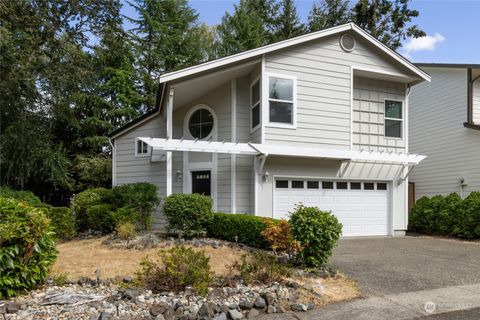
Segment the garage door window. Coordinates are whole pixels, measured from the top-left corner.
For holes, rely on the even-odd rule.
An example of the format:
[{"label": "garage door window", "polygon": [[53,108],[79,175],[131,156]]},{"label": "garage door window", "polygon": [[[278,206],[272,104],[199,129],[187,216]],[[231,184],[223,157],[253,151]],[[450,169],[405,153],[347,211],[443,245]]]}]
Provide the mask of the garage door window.
[{"label": "garage door window", "polygon": [[348,189],[348,183],[346,182],[336,182],[336,187],[337,189],[341,189],[343,190]]},{"label": "garage door window", "polygon": [[292,188],[297,189],[303,189],[304,187],[304,181],[300,181],[294,180],[292,182]]},{"label": "garage door window", "polygon": [[310,189],[319,189],[319,182],[317,181],[307,181],[307,188]]},{"label": "garage door window", "polygon": [[276,180],[276,188],[288,188],[288,180]]},{"label": "garage door window", "polygon": [[385,183],[377,183],[377,190],[387,190],[387,184]]},{"label": "garage door window", "polygon": [[333,182],[329,181],[323,181],[322,184],[322,189],[331,189],[335,188],[333,186]]},{"label": "garage door window", "polygon": [[361,183],[359,182],[351,182],[350,184],[350,188],[353,190],[361,190]]},{"label": "garage door window", "polygon": [[364,190],[374,190],[374,185],[376,184],[372,183],[364,183]]}]

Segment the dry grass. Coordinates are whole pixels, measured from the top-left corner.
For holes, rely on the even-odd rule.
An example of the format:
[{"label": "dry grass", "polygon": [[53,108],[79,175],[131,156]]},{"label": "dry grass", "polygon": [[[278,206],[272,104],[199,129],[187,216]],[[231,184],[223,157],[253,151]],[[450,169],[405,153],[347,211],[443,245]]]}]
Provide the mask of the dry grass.
[{"label": "dry grass", "polygon": [[[139,268],[140,261],[147,255],[152,258],[157,256],[159,248],[140,250],[128,249],[113,249],[101,243],[106,238],[96,238],[98,239],[78,240],[63,243],[56,245],[59,252],[58,258],[53,268],[53,274],[59,274],[68,273],[69,280],[77,280],[80,276],[95,277],[95,270],[100,269],[102,273],[102,278],[114,278],[118,276],[134,275]],[[318,281],[324,288],[323,294],[319,296],[306,290],[300,290],[300,300],[306,301],[314,301],[317,306],[321,306],[336,302],[354,299],[360,297],[360,291],[356,282],[341,275],[334,278],[321,279],[295,278],[296,282],[303,284],[309,281]],[[238,248],[222,247],[217,249],[210,247],[201,247],[193,250],[204,250],[210,261],[213,272],[219,276],[225,276],[229,274],[229,267],[246,252]]]},{"label": "dry grass", "polygon": [[[94,273],[97,269],[101,269],[102,278],[114,278],[118,276],[134,275],[135,271],[139,270],[139,262],[147,255],[152,258],[157,256],[158,248],[142,250],[127,249],[112,249],[101,243],[106,238],[98,238],[96,239],[78,240],[62,243],[57,245],[57,250],[59,251],[58,258],[52,270],[54,274],[68,273],[69,279],[75,280],[82,276],[94,278]],[[216,249],[209,247],[193,248],[196,250],[203,250],[210,259],[211,266],[214,273],[219,276],[223,276],[228,274],[228,267],[238,260],[245,251],[238,248],[223,247]]]}]

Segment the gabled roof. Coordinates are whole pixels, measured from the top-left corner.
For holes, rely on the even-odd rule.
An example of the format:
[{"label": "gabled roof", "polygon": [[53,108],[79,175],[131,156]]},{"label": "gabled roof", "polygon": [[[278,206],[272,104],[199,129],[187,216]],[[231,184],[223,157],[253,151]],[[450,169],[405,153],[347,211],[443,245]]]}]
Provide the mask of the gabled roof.
[{"label": "gabled roof", "polygon": [[455,63],[415,63],[416,66],[421,67],[443,68],[457,68],[480,69],[480,64],[473,64]]},{"label": "gabled roof", "polygon": [[243,52],[190,67],[179,70],[160,76],[160,83],[170,82],[168,81],[176,80],[199,73],[207,71],[232,64],[239,61],[246,60],[260,56],[264,54],[299,44],[329,36],[335,34],[352,30],[395,60],[414,73],[426,81],[430,81],[430,76],[405,58],[379,41],[369,34],[353,23],[346,24],[315,32],[293,38],[268,45]]}]

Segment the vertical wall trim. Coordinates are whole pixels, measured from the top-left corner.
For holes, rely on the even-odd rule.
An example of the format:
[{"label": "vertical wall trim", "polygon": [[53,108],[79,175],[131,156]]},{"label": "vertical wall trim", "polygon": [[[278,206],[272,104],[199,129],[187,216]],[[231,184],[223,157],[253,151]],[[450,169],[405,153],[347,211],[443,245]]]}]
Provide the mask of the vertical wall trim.
[{"label": "vertical wall trim", "polygon": [[116,186],[116,151],[115,140],[112,141],[110,138],[109,140],[112,150],[112,187]]},{"label": "vertical wall trim", "polygon": [[[172,128],[173,112],[173,102],[174,88],[170,89],[167,107],[167,136],[168,140],[173,138],[172,134],[173,132]],[[172,194],[172,152],[168,150],[166,160],[166,195],[168,196]]]},{"label": "vertical wall trim", "polygon": [[[237,106],[236,105],[237,101],[236,96],[236,78],[231,81],[231,142],[237,142],[236,131],[236,117],[237,109],[236,111]],[[231,211],[232,215],[236,213],[236,155],[231,153]]]},{"label": "vertical wall trim", "polygon": [[472,124],[473,124],[473,82],[472,77],[473,79],[472,69],[468,68],[470,69],[467,69],[467,123]]},{"label": "vertical wall trim", "polygon": [[352,66],[350,66],[350,150],[353,150],[353,90],[354,84],[353,86],[354,78],[354,70]]},{"label": "vertical wall trim", "polygon": [[254,215],[258,215],[258,186],[259,181],[258,172],[258,160],[256,156],[253,157],[254,167],[253,173],[254,175]]},{"label": "vertical wall trim", "polygon": [[262,55],[261,68],[261,79],[260,83],[261,99],[261,129],[260,127],[261,133],[261,144],[265,144],[265,133],[268,114],[268,80],[267,78],[265,68],[266,70],[265,61],[265,55]]}]

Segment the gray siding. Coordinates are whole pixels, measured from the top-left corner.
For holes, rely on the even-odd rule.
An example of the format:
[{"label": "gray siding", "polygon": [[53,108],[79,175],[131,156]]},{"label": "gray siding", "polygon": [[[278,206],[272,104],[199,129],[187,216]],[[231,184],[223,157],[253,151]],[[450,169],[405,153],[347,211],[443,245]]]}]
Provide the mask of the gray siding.
[{"label": "gray siding", "polygon": [[364,78],[355,77],[353,87],[354,87],[353,98],[353,143],[354,149],[361,149],[379,151],[384,151],[405,152],[405,142],[404,138],[399,139],[385,137],[384,130],[385,99],[401,100],[404,106],[405,89],[405,85],[401,83],[397,83]]},{"label": "gray siding", "polygon": [[297,77],[297,129],[292,129],[269,127],[265,128],[265,143],[286,143],[292,145],[299,145],[350,149],[351,117],[351,66],[373,70],[381,70],[396,73],[404,73],[401,68],[396,66],[381,52],[357,37],[356,49],[350,53],[343,51],[339,45],[339,35],[334,36],[269,54],[265,56],[266,72],[283,75],[291,75]]},{"label": "gray siding", "polygon": [[150,162],[150,157],[135,157],[135,137],[164,137],[166,132],[165,125],[160,116],[157,116],[153,118],[129,131],[115,140],[116,184],[121,184],[139,182],[147,182],[157,185],[160,195],[166,195],[166,181],[165,176],[166,170],[166,166],[165,162]]},{"label": "gray siding", "polygon": [[480,78],[478,78],[473,84],[473,90],[472,94],[473,102],[473,122],[476,124],[480,124]]},{"label": "gray siding", "polygon": [[431,83],[426,83],[413,87],[410,97],[410,111],[409,115],[410,135],[410,152],[423,154],[429,156],[413,170],[409,180],[415,183],[416,198],[441,194],[445,195],[454,192],[460,192],[459,178],[464,177],[469,185],[464,188],[464,196],[472,191],[480,191],[480,131],[465,128],[463,124],[467,119],[467,70],[452,68],[424,68],[432,77]]}]

